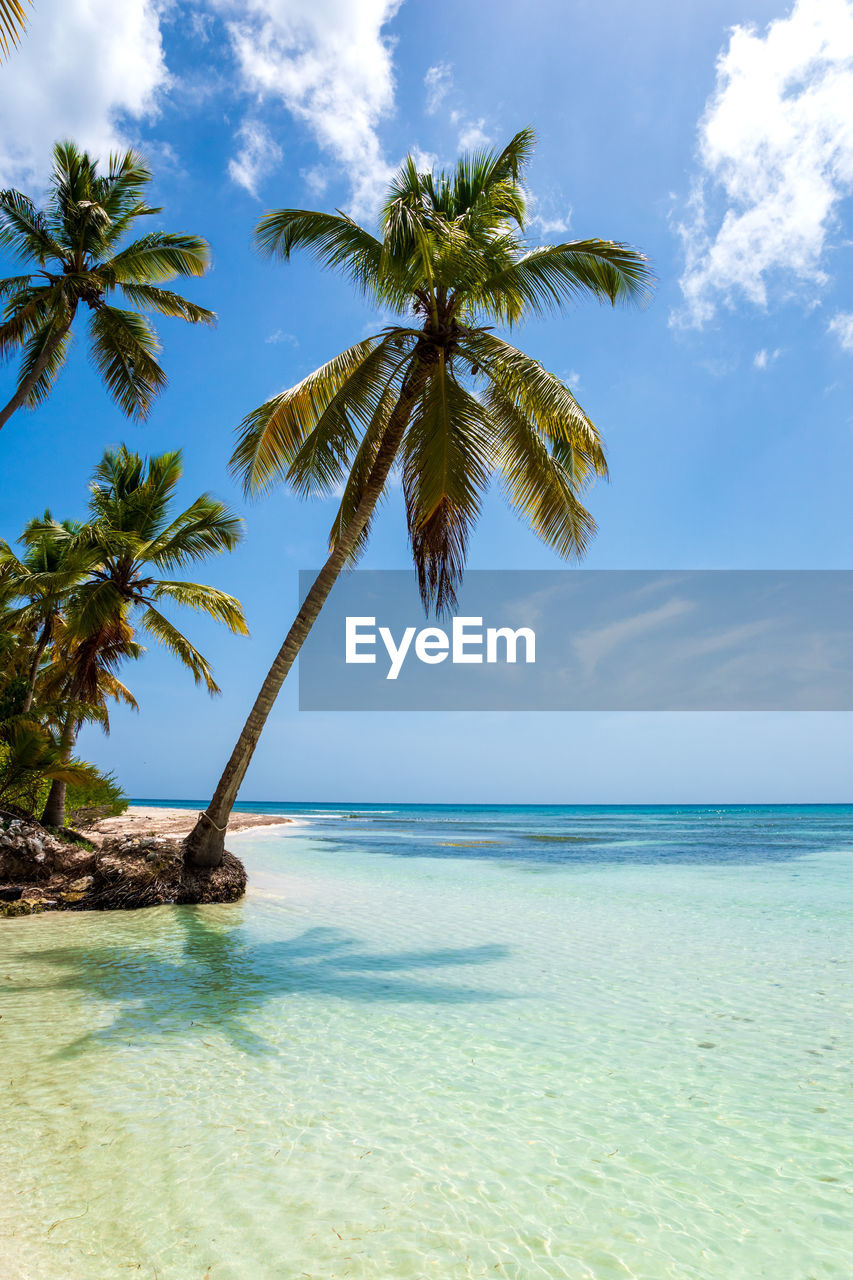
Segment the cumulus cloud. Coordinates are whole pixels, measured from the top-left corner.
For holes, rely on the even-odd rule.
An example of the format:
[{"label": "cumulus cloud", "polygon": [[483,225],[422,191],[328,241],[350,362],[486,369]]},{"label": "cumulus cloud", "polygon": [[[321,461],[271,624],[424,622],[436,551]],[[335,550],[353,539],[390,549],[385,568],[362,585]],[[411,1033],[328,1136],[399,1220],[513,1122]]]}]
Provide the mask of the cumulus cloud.
[{"label": "cumulus cloud", "polygon": [[777,360],[781,354],[781,349],[777,348],[771,352],[766,349],[762,349],[757,352],[754,357],[753,362],[754,367],[759,370],[765,370]]},{"label": "cumulus cloud", "polygon": [[827,330],[837,338],[842,348],[846,351],[853,352],[853,312],[839,312],[831,319]]},{"label": "cumulus cloud", "polygon": [[28,18],[28,31],[20,46],[2,67],[2,95],[0,99],[0,184],[32,189],[42,186],[49,168],[51,146],[60,136],[67,136],[103,158],[133,136],[132,120],[156,114],[160,94],[168,82],[160,31],[160,4],[148,0],[40,0]]},{"label": "cumulus cloud", "polygon": [[452,73],[450,64],[442,62],[430,67],[425,74],[424,83],[426,90],[426,111],[430,114],[435,114],[441,105],[452,86]]},{"label": "cumulus cloud", "polygon": [[378,124],[393,108],[394,88],[391,45],[383,30],[397,12],[403,0],[247,0],[215,0],[230,18],[228,29],[244,85],[259,101],[273,99],[283,102],[293,115],[308,125],[322,149],[330,154],[345,170],[352,185],[352,211],[362,216],[372,212],[390,174],[377,133]]},{"label": "cumulus cloud", "polygon": [[699,126],[700,175],[694,185],[688,215],[679,228],[687,257],[681,284],[685,303],[676,321],[697,327],[712,318],[719,303],[733,304],[739,297],[759,306],[766,306],[769,281],[782,281],[786,290],[805,285],[819,286],[826,281],[826,248],[842,198],[853,190],[853,6],[850,0],[797,0],[789,15],[772,22],[762,34],[750,26],[736,26],[717,62],[716,86]]},{"label": "cumulus cloud", "polygon": [[229,161],[228,171],[232,179],[252,195],[257,197],[259,186],[263,179],[278,166],[282,158],[282,151],[265,126],[258,121],[246,120],[236,134],[240,144],[237,154]]}]

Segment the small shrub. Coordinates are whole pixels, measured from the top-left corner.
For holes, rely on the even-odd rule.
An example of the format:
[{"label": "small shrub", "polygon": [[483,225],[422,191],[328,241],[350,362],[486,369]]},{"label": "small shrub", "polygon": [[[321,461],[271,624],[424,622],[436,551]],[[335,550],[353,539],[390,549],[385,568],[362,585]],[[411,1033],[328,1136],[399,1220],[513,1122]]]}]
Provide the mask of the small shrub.
[{"label": "small shrub", "polygon": [[129,798],[124,794],[120,785],[112,773],[101,773],[93,769],[94,777],[85,783],[77,785],[68,784],[66,797],[66,822],[71,827],[85,828],[106,817],[117,816],[124,812],[129,804]]}]

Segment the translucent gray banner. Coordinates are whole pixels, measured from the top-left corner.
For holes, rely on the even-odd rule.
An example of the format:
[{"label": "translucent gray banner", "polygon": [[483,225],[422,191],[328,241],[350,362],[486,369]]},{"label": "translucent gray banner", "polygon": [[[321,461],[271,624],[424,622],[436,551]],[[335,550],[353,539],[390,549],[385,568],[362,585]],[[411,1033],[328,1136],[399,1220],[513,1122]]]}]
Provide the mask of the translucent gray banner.
[{"label": "translucent gray banner", "polygon": [[[340,578],[303,648],[299,664],[299,709],[351,711],[546,710],[622,711],[853,710],[853,571],[489,571],[468,571],[452,616],[425,618],[413,574],[406,571],[354,571]],[[300,573],[300,594],[304,597],[316,573]]]}]

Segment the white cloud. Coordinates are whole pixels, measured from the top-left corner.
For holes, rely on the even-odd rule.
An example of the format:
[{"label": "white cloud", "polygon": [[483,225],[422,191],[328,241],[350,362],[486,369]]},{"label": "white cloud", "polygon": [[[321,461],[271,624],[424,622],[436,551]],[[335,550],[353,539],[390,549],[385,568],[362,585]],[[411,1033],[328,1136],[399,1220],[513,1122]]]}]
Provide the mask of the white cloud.
[{"label": "white cloud", "polygon": [[393,108],[394,92],[391,46],[382,29],[395,15],[403,0],[244,0],[238,7],[233,0],[214,0],[231,18],[228,28],[245,87],[260,99],[279,99],[295,116],[308,124],[321,148],[331,154],[346,172],[352,186],[352,211],[363,216],[373,212],[390,172],[376,131],[380,122]]},{"label": "white cloud", "polygon": [[[676,322],[698,326],[712,318],[720,301],[731,305],[739,296],[765,307],[769,280],[783,278],[787,287],[824,284],[827,238],[836,221],[839,203],[853,188],[853,2],[849,0],[797,0],[789,15],[772,22],[763,34],[748,26],[736,26],[718,60],[716,86],[699,127],[700,176],[694,186],[687,220],[679,227],[687,257],[681,285],[686,303]],[[714,207],[714,194],[722,196],[722,209]]]},{"label": "white cloud", "polygon": [[853,352],[853,312],[837,312],[828,325],[828,331],[836,336],[843,350]]},{"label": "white cloud", "polygon": [[240,147],[235,157],[229,162],[228,171],[233,181],[240,185],[253,196],[258,196],[258,188],[262,180],[278,166],[282,158],[282,151],[265,126],[257,121],[246,120],[242,125],[236,135],[240,142]]},{"label": "white cloud", "polygon": [[268,344],[277,344],[284,343],[296,347],[300,346],[298,340],[294,334],[278,329],[268,336],[264,341]]},{"label": "white cloud", "polygon": [[20,46],[2,67],[2,94],[0,108],[0,183],[29,190],[42,186],[49,169],[51,144],[66,136],[104,159],[115,148],[126,145],[133,132],[129,121],[156,114],[160,92],[169,83],[160,33],[160,4],[148,0],[40,0],[28,17],[28,30]]},{"label": "white cloud", "polygon": [[430,115],[435,113],[452,87],[453,82],[450,64],[442,62],[430,67],[425,74],[424,83],[427,92],[426,99],[426,110]]},{"label": "white cloud", "polygon": [[555,234],[562,234],[569,230],[570,223],[567,219],[560,217],[551,217],[535,214],[527,220],[529,226],[538,228],[544,235]]},{"label": "white cloud", "polygon": [[754,357],[753,362],[754,367],[759,370],[765,370],[777,360],[782,353],[780,347],[771,352],[766,349],[762,349],[757,352]]},{"label": "white cloud", "polygon": [[[563,234],[569,230],[571,224],[572,208],[566,205],[554,192],[550,192],[544,197],[538,196],[530,187],[524,187],[524,193],[527,210],[526,222],[529,228],[536,229],[544,235]],[[562,212],[556,212],[557,207],[561,208]]]},{"label": "white cloud", "polygon": [[323,165],[315,165],[300,171],[300,175],[313,195],[323,195],[329,185],[330,177],[329,171]]},{"label": "white cloud", "polygon": [[491,140],[485,129],[485,118],[474,120],[465,119],[459,111],[453,111],[450,117],[451,123],[459,128],[458,141],[459,150],[466,151],[480,149],[489,145]]}]

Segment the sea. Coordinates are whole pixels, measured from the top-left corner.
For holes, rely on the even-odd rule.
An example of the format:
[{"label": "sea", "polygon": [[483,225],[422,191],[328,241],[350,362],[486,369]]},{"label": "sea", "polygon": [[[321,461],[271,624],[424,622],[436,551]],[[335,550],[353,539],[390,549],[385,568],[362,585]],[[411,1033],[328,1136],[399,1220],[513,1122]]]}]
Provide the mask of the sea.
[{"label": "sea", "polygon": [[380,804],[241,804],[292,820],[228,839],[250,871],[249,893],[236,905],[39,916],[0,922],[0,1272],[5,1280],[462,1280],[849,1280],[853,1273],[853,806],[439,806]]}]

